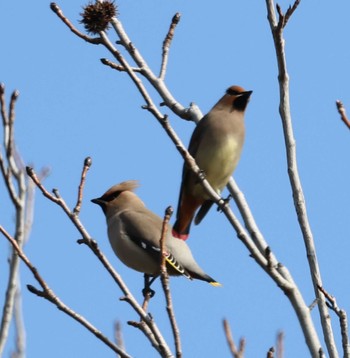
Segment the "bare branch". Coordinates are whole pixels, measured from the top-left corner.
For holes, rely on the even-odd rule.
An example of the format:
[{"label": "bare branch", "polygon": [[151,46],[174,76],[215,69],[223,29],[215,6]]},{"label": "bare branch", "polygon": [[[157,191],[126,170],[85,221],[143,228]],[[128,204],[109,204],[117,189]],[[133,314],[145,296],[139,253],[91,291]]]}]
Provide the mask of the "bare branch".
[{"label": "bare branch", "polygon": [[346,114],[346,112],[345,108],[343,104],[340,100],[337,100],[336,103],[337,108],[342,120],[346,126],[350,129],[350,122]]},{"label": "bare branch", "polygon": [[32,179],[35,184],[39,189],[45,197],[54,202],[57,204],[61,203],[60,202],[60,200],[55,196],[48,192],[42,184],[39,178],[35,172],[34,169],[28,166],[26,168],[27,175]]},{"label": "bare branch", "polygon": [[[141,55],[139,51],[135,47],[123,28],[122,24],[117,18],[113,18],[111,23],[118,35],[120,40],[119,43],[124,47],[140,69],[142,69],[142,74],[150,83],[156,90],[162,98],[165,105],[181,118],[188,120],[193,120],[197,121],[203,116],[198,109],[198,107],[192,106],[186,109],[174,98],[165,84],[166,83],[153,73]],[[131,76],[130,77],[135,83],[135,79]],[[140,91],[143,97],[145,95]],[[129,71],[126,72],[130,75]],[[116,57],[118,61],[120,60]],[[125,65],[121,63],[123,66]]]},{"label": "bare branch", "polygon": [[[121,65],[119,65],[105,58],[101,58],[103,59],[100,59],[102,63],[103,64],[112,68],[120,72],[125,72],[127,71],[126,68]],[[141,72],[141,68],[131,67],[131,70],[134,72]]]},{"label": "bare branch", "polygon": [[0,227],[0,231],[4,236],[11,244],[17,254],[27,267],[32,273],[34,277],[39,284],[43,290],[39,290],[31,285],[27,285],[28,290],[33,293],[41,297],[46,299],[52,303],[61,311],[67,314],[86,328],[92,333],[100,340],[104,343],[114,351],[124,358],[132,358],[130,356],[107,338],[89,322],[83,317],[78,314],[62,302],[51,289],[46,282],[42,277],[39,272],[33,265],[28,258],[24,253],[14,238],[13,239],[1,225]]},{"label": "bare branch", "polygon": [[[19,91],[14,91],[11,97],[9,114],[8,112],[7,114],[5,98],[5,88],[4,84],[0,84],[0,97],[1,113],[3,125],[3,139],[5,151],[5,155],[4,157],[0,151],[0,168],[9,194],[12,201],[16,208],[20,208],[24,204],[20,200],[24,200],[25,186],[23,173],[21,168],[18,167],[15,155],[16,153],[14,149],[14,124],[15,114],[14,107],[19,94]],[[18,193],[16,187],[18,186],[14,184],[13,176],[19,184]],[[22,199],[19,197],[23,195]]]},{"label": "bare branch", "polygon": [[142,308],[146,313],[148,310],[148,306],[152,297],[153,294],[151,290],[145,290],[143,293],[144,299],[142,304]]},{"label": "bare branch", "polygon": [[279,19],[277,27],[279,31],[282,31],[283,29],[287,24],[294,12],[297,8],[301,1],[302,0],[296,0],[293,5],[294,6],[289,6],[289,7],[284,15],[279,4],[276,4],[276,8],[279,16]]},{"label": "bare branch", "polygon": [[15,105],[19,95],[19,91],[14,91],[11,96],[10,103],[9,111],[8,128],[8,137],[4,139],[7,140],[6,150],[7,152],[7,157],[9,158],[13,157],[14,147],[14,130],[15,110]]},{"label": "bare branch", "polygon": [[[324,298],[319,292],[317,287],[322,285],[321,275],[317,259],[315,245],[307,213],[304,195],[299,175],[296,154],[296,147],[291,118],[289,94],[289,79],[284,48],[283,29],[286,23],[286,21],[279,6],[276,7],[279,14],[279,21],[276,26],[276,16],[274,11],[273,0],[266,0],[269,22],[274,42],[278,66],[278,75],[280,91],[280,104],[279,109],[282,122],[286,149],[288,172],[293,195],[295,209],[304,241],[312,280],[316,297],[319,298],[318,304],[324,336],[330,357],[337,357],[338,355],[335,343],[328,311]],[[315,330],[312,332],[302,325],[307,344],[313,356],[318,356],[320,348],[320,343]],[[298,6],[299,2],[297,0],[289,12],[289,18]]]},{"label": "bare branch", "polygon": [[320,286],[319,289],[323,294],[327,300],[326,303],[329,308],[335,312],[339,319],[340,326],[341,330],[342,343],[343,353],[343,357],[350,357],[350,349],[348,333],[348,328],[347,315],[345,310],[339,308],[336,301],[336,298],[327,292],[324,288]]},{"label": "bare branch", "polygon": [[76,35],[85,41],[90,43],[93,44],[99,44],[101,43],[101,39],[99,37],[95,38],[90,37],[81,32],[77,29],[74,26],[63,13],[62,11],[56,3],[52,2],[50,5],[51,10],[56,14],[71,31]]},{"label": "bare branch", "polygon": [[11,358],[25,358],[26,354],[25,355],[26,345],[26,335],[23,318],[22,309],[22,298],[20,288],[21,286],[18,278],[17,288],[14,305],[14,319],[16,330],[15,328],[16,334],[16,350],[12,353]]},{"label": "bare branch", "polygon": [[[15,105],[19,94],[18,90],[13,92],[10,101],[9,111],[7,114],[5,99],[5,87],[2,83],[0,86],[0,102],[3,127],[3,139],[5,150],[5,156],[0,152],[0,167],[5,184],[11,200],[15,208],[15,238],[19,246],[22,247],[25,236],[25,217],[26,195],[27,190],[24,172],[22,162],[19,161],[19,155],[15,149],[14,135]],[[15,251],[12,248],[12,253],[9,262],[9,272],[7,285],[0,326],[0,355],[1,357],[7,339],[11,321],[12,321],[16,300],[16,294],[18,294],[19,259]]]},{"label": "bare branch", "polygon": [[169,277],[166,266],[166,258],[165,243],[165,239],[168,233],[168,225],[174,209],[170,206],[165,210],[165,215],[163,221],[160,241],[161,255],[161,259],[160,276],[162,285],[166,300],[166,307],[170,322],[175,343],[176,355],[177,358],[182,358],[182,351],[180,335],[179,329],[176,320],[172,300],[169,283]]},{"label": "bare branch", "polygon": [[159,77],[162,80],[164,80],[168,61],[168,57],[170,46],[174,36],[175,29],[180,20],[181,16],[180,13],[177,13],[173,16],[172,21],[167,34],[163,42],[162,53],[162,62]]},{"label": "bare branch", "polygon": [[268,352],[267,354],[267,358],[274,358],[274,355],[275,351],[274,347],[271,347]]},{"label": "bare branch", "polygon": [[[24,215],[25,217],[24,230],[25,234],[24,241],[24,245],[28,241],[30,234],[33,222],[34,214],[35,190],[36,186],[32,180],[31,180],[27,182],[27,189],[26,198],[25,211]],[[46,179],[50,172],[50,169],[47,167],[43,167],[45,168],[42,168],[38,175],[38,176],[41,181],[45,179]]]},{"label": "bare branch", "polygon": [[281,330],[277,335],[276,346],[276,358],[283,358],[284,354],[284,334]]},{"label": "bare branch", "polygon": [[114,333],[115,341],[118,346],[125,351],[124,339],[123,338],[121,322],[119,320],[115,322],[114,327]]},{"label": "bare branch", "polygon": [[245,340],[246,339],[242,338],[239,340],[239,345],[238,350],[235,344],[233,339],[232,334],[228,320],[224,319],[223,322],[224,330],[226,338],[232,357],[237,358],[243,358],[244,356],[245,344]]},{"label": "bare branch", "polygon": [[285,15],[285,18],[284,25],[285,27],[288,22],[290,18],[299,5],[301,1],[302,0],[295,0],[294,4],[291,7],[290,5]]},{"label": "bare branch", "polygon": [[87,171],[88,171],[92,164],[92,160],[91,157],[87,157],[84,162],[83,170],[82,171],[81,178],[78,190],[78,197],[76,205],[73,211],[76,215],[79,215],[81,208],[83,195],[83,191],[85,183]]},{"label": "bare branch", "polygon": [[[157,340],[155,335],[152,332],[148,325],[143,321],[138,322],[134,321],[128,321],[127,323],[131,326],[137,328],[145,335],[152,345],[158,352],[162,357],[168,357],[162,350],[158,340]],[[169,358],[173,357],[173,355],[170,355]]]}]

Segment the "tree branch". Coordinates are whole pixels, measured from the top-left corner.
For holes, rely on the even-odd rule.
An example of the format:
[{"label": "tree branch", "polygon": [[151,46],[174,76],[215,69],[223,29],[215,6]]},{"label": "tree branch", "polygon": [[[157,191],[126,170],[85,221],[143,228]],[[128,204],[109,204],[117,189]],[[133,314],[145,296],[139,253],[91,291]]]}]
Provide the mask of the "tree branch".
[{"label": "tree branch", "polygon": [[[114,69],[120,72],[126,72],[126,68],[121,65],[115,63],[105,58],[101,58],[103,59],[100,59],[101,63]],[[131,67],[131,70],[134,72],[141,72],[141,68]]]},{"label": "tree branch", "polygon": [[[310,225],[308,219],[304,195],[298,171],[296,155],[296,146],[294,136],[290,109],[289,90],[289,79],[284,48],[283,28],[301,1],[296,1],[293,6],[288,10],[286,15],[283,15],[281,8],[277,5],[277,10],[279,14],[279,20],[277,24],[274,8],[274,4],[273,0],[266,0],[269,21],[275,47],[278,67],[278,74],[280,93],[280,104],[279,109],[282,122],[286,149],[288,170],[289,178],[293,194],[294,204],[300,227],[303,237],[315,294],[318,299],[318,304],[324,336],[330,357],[338,357],[328,311],[324,298],[319,292],[318,285],[322,285],[321,276],[316,254],[316,250]],[[321,346],[315,330],[312,334],[302,326],[310,351],[313,357],[318,357]]]},{"label": "tree branch", "polygon": [[28,290],[33,293],[40,297],[44,298],[52,303],[61,311],[67,314],[86,328],[92,333],[100,340],[104,343],[114,351],[124,358],[132,358],[130,356],[107,338],[89,322],[83,317],[78,314],[66,305],[60,300],[42,277],[37,269],[36,269],[22,250],[15,239],[10,236],[4,228],[0,225],[0,231],[4,236],[10,243],[16,252],[16,253],[23,262],[32,273],[34,277],[39,284],[43,290],[39,290],[31,285],[27,285]]},{"label": "tree branch", "polygon": [[350,122],[346,114],[346,112],[345,108],[343,104],[340,100],[337,100],[336,103],[337,108],[340,115],[341,119],[348,128],[350,129]]},{"label": "tree branch", "polygon": [[169,318],[171,325],[173,335],[175,344],[176,356],[178,358],[182,358],[182,351],[180,335],[179,329],[176,320],[172,300],[169,281],[169,277],[166,266],[166,261],[165,240],[168,233],[168,225],[174,209],[170,206],[166,209],[163,221],[160,241],[161,255],[161,259],[160,276],[162,285],[166,300],[166,307]]},{"label": "tree branch", "polygon": [[347,315],[345,310],[339,308],[336,301],[336,298],[327,292],[323,287],[319,287],[320,292],[324,295],[326,299],[326,303],[329,308],[335,312],[339,319],[340,326],[341,330],[342,343],[343,353],[343,357],[346,358],[350,357],[350,349],[348,333],[348,328]]},{"label": "tree branch", "polygon": [[83,170],[82,171],[81,178],[78,190],[78,196],[76,205],[73,211],[76,215],[79,215],[81,208],[83,196],[83,191],[85,183],[86,177],[86,175],[92,164],[92,159],[89,157],[87,157],[84,162]]},{"label": "tree branch", "polygon": [[[9,110],[7,114],[5,95],[5,88],[4,84],[0,84],[0,100],[1,114],[3,126],[3,139],[5,151],[4,156],[0,150],[0,166],[5,185],[15,209],[15,240],[21,248],[25,237],[25,218],[26,198],[27,188],[22,163],[20,157],[15,148],[14,132],[15,110],[15,105],[19,95],[19,91],[14,91],[11,96]],[[13,248],[11,254],[8,280],[0,326],[0,357],[4,349],[13,315],[16,299],[18,293],[19,273],[19,259]]]},{"label": "tree branch", "polygon": [[244,338],[239,339],[239,345],[238,350],[235,344],[233,339],[232,334],[229,323],[225,318],[223,321],[223,325],[226,338],[232,357],[237,358],[244,358],[245,344],[246,343]]},{"label": "tree branch", "polygon": [[76,35],[85,41],[90,43],[93,44],[97,45],[101,43],[101,39],[99,37],[95,38],[90,37],[81,32],[77,29],[74,26],[69,20],[63,13],[62,11],[56,3],[52,2],[50,5],[51,10],[56,14],[71,31]]},{"label": "tree branch", "polygon": [[168,60],[168,56],[171,43],[173,39],[176,27],[179,22],[181,17],[180,13],[177,13],[173,16],[172,21],[170,27],[166,36],[163,42],[162,53],[162,61],[161,68],[159,76],[160,79],[164,81],[165,77]]}]

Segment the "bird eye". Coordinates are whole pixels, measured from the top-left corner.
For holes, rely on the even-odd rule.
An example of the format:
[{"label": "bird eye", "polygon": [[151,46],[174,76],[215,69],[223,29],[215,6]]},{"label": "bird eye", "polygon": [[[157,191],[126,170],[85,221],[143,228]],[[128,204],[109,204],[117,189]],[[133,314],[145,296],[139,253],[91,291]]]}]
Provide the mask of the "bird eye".
[{"label": "bird eye", "polygon": [[241,93],[236,90],[237,89],[232,88],[228,88],[226,92],[226,94],[231,95],[237,95]]},{"label": "bird eye", "polygon": [[118,191],[114,192],[104,197],[103,198],[104,201],[106,202],[110,202],[117,198],[120,195],[121,191]]}]

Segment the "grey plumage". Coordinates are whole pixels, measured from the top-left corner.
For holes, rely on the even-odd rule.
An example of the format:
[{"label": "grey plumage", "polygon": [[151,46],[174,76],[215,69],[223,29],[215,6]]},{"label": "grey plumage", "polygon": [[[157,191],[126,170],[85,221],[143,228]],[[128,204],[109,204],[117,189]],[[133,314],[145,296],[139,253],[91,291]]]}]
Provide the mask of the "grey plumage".
[{"label": "grey plumage", "polygon": [[[244,141],[245,132],[244,123],[244,113],[252,91],[245,91],[242,87],[236,86],[232,86],[226,90],[225,94],[214,106],[200,121],[193,132],[188,149],[189,153],[194,157],[198,166],[204,173],[206,178],[213,188],[220,194],[222,190],[227,184],[239,160]],[[212,205],[212,203],[205,190],[194,173],[184,163],[177,213],[176,221],[173,228],[173,235],[184,240],[188,238],[191,224],[196,212],[198,208],[200,208],[195,218],[195,224],[199,224]]]},{"label": "grey plumage", "polygon": [[[124,264],[137,271],[153,276],[159,275],[160,269],[160,249],[159,242],[161,235],[162,219],[158,216],[146,208],[144,204],[140,199],[133,191],[138,185],[136,181],[126,181],[112,187],[104,194],[99,198],[91,200],[92,202],[99,205],[102,209],[106,217],[108,228],[108,238],[115,253]],[[210,283],[213,285],[220,285],[215,280],[204,272],[195,261],[187,244],[171,235],[171,228],[170,226],[165,241],[167,267],[169,275],[183,275],[191,279],[199,279]]]}]

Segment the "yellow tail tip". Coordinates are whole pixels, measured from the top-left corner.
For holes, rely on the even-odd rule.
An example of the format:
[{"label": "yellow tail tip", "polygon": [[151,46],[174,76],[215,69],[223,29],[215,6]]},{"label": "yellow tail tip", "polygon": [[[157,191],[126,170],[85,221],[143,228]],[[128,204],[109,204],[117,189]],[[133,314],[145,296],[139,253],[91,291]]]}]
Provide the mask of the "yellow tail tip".
[{"label": "yellow tail tip", "polygon": [[222,287],[222,284],[218,282],[214,281],[210,282],[209,282],[212,286],[217,287]]}]

